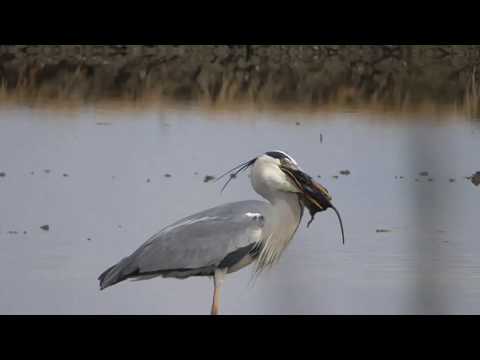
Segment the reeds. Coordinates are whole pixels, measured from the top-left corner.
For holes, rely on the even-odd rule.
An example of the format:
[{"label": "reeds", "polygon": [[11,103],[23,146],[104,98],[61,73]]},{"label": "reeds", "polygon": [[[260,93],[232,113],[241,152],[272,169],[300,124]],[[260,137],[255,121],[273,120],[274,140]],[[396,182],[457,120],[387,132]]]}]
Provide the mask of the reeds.
[{"label": "reeds", "polygon": [[475,65],[472,69],[471,75],[465,91],[464,110],[470,117],[474,118],[478,118],[480,115],[479,109],[480,99],[480,82],[478,82],[476,78],[477,76],[477,68]]},{"label": "reeds", "polygon": [[[248,57],[242,47],[223,48],[192,46],[177,47],[159,46],[153,48],[131,47],[101,47],[75,46],[36,49],[9,56],[1,53],[8,47],[4,46],[0,50],[0,103],[27,103],[33,106],[42,106],[47,103],[74,103],[78,104],[108,102],[154,104],[170,103],[203,105],[211,108],[236,106],[291,108],[301,108],[311,111],[336,108],[361,110],[366,109],[406,112],[424,111],[439,112],[447,109],[474,118],[479,116],[479,84],[476,66],[456,68],[447,61],[424,55],[437,47],[431,46],[422,48],[420,54],[413,56],[411,49],[389,49],[385,56],[381,46],[365,46],[357,53],[358,47],[336,46],[333,50],[326,46],[267,46],[250,49]],[[469,55],[456,55],[464,62],[478,63],[469,46]]]}]

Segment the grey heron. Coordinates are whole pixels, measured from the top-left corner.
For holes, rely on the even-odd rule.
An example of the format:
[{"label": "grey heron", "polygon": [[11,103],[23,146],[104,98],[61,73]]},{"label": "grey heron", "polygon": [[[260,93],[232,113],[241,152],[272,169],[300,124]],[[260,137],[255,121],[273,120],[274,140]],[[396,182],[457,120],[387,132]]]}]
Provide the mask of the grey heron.
[{"label": "grey heron", "polygon": [[158,277],[183,279],[194,276],[206,276],[213,277],[214,287],[211,315],[219,315],[220,303],[220,292],[225,275],[239,270],[255,262],[255,275],[276,263],[299,227],[305,207],[310,211],[311,219],[307,226],[312,222],[316,213],[332,208],[338,216],[344,243],[343,225],[339,212],[332,204],[330,192],[302,170],[291,156],[281,151],[269,151],[234,168],[221,176],[217,180],[229,175],[230,177],[223,188],[242,171],[251,168],[251,182],[253,189],[267,201],[251,200],[229,203],[194,214],[166,227],[149,239],[134,252],[103,272],[98,279],[102,290],[127,279],[144,280]]}]

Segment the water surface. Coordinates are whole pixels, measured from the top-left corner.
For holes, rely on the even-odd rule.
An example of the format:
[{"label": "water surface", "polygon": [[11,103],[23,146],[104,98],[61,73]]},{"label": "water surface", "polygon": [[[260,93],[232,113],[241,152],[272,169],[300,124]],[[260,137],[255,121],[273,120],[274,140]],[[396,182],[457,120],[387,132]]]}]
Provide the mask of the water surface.
[{"label": "water surface", "polygon": [[[0,174],[0,233],[0,314],[204,314],[209,312],[213,285],[207,277],[184,280],[156,279],[144,282],[125,282],[100,293],[96,279],[103,270],[134,250],[152,234],[182,217],[225,202],[260,198],[252,189],[247,176],[241,176],[221,195],[221,184],[203,181],[206,175],[216,175],[267,150],[282,149],[290,153],[303,168],[328,188],[344,218],[347,245],[342,246],[338,223],[333,212],[318,213],[315,222],[306,230],[307,215],[279,264],[251,285],[251,270],[245,269],[226,278],[221,311],[226,314],[363,314],[480,313],[480,249],[478,220],[480,189],[464,178],[479,170],[480,124],[460,119],[386,119],[379,114],[332,113],[312,115],[262,112],[204,112],[197,109],[110,112],[87,107],[75,112],[39,111],[27,108],[16,107],[0,109]],[[350,175],[339,175],[340,170],[350,170]],[[41,230],[42,225],[49,225],[49,231]]]}]

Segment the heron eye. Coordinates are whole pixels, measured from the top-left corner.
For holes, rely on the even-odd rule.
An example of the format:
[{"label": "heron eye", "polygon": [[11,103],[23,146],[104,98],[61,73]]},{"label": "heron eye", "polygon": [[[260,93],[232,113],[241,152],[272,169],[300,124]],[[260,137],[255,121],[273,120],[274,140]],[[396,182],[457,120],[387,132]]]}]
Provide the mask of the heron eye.
[{"label": "heron eye", "polygon": [[287,158],[281,160],[281,165],[285,166],[289,168],[296,168],[297,166],[293,161]]}]

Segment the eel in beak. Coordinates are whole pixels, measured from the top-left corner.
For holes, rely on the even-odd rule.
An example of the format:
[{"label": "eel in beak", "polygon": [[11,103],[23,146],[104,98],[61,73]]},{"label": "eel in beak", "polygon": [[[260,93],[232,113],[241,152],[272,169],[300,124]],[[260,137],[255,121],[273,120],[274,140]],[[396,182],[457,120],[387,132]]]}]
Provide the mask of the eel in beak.
[{"label": "eel in beak", "polygon": [[342,243],[345,244],[345,241],[343,223],[339,211],[331,204],[332,198],[328,190],[319,183],[312,179],[312,177],[297,168],[292,167],[291,164],[286,165],[282,164],[280,168],[293,182],[297,186],[300,191],[299,195],[303,204],[309,210],[311,218],[307,225],[308,228],[312,222],[317,212],[323,212],[330,208],[334,210],[339,220],[342,236]]}]

